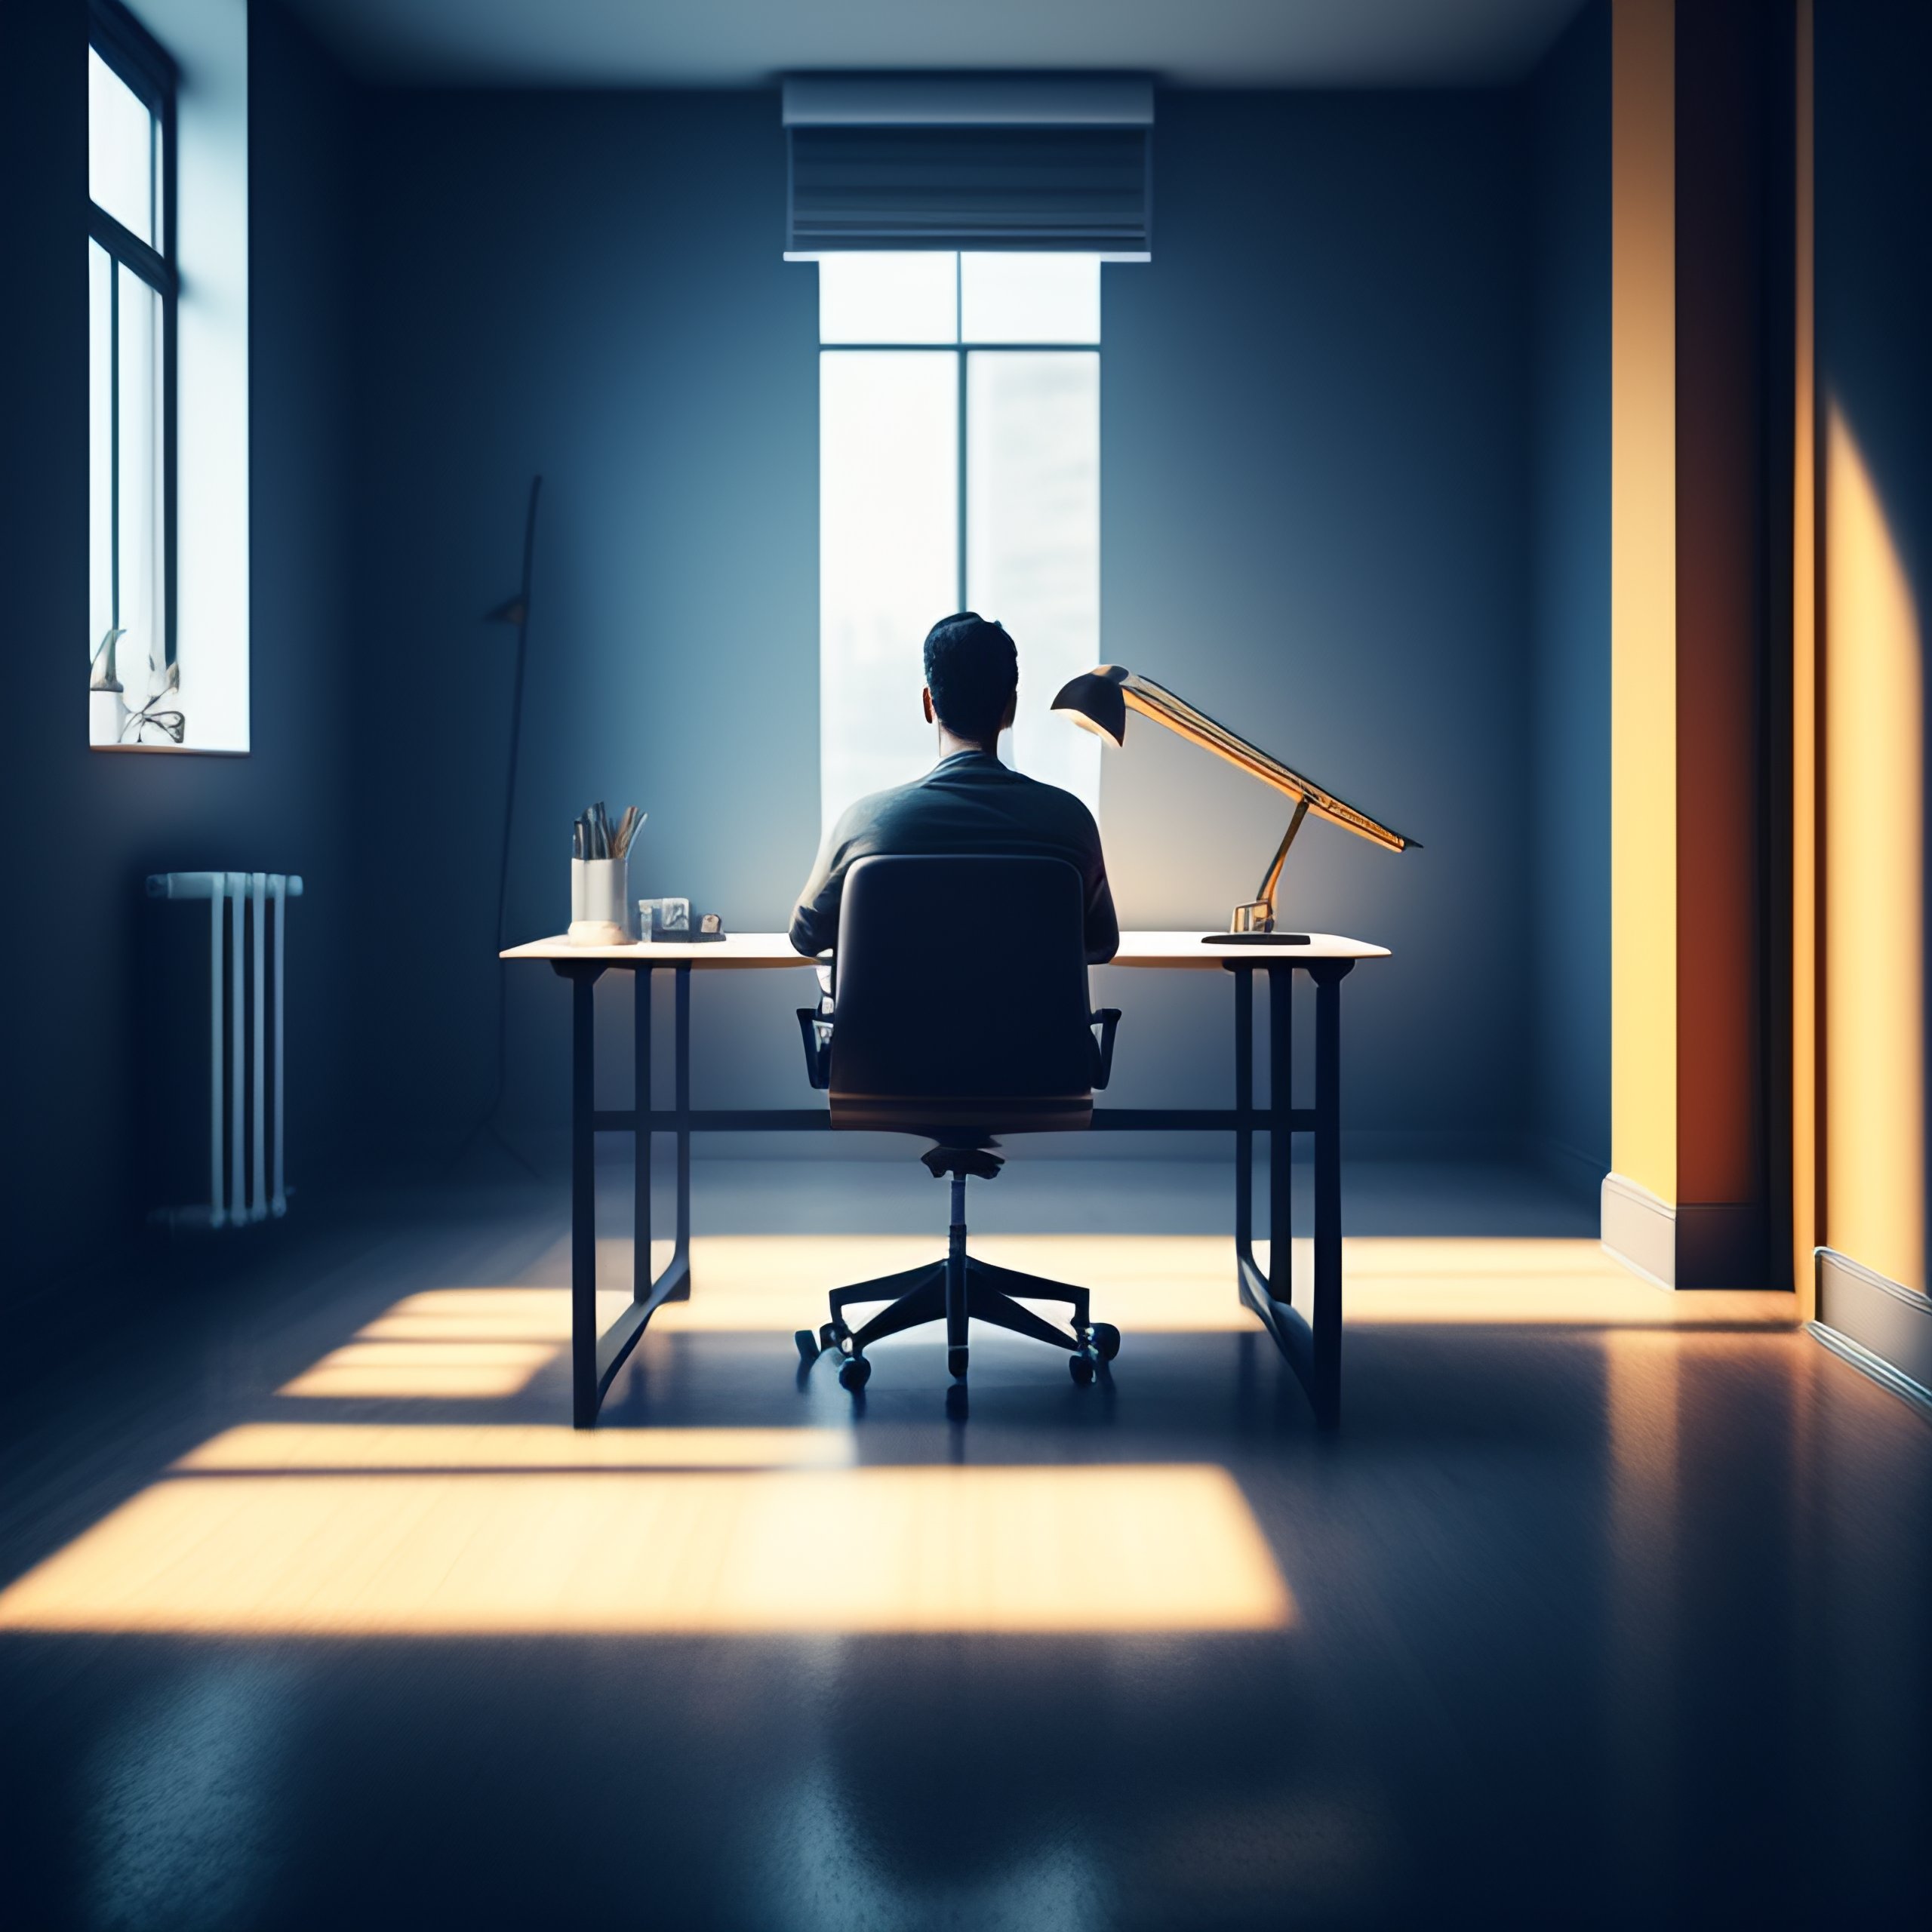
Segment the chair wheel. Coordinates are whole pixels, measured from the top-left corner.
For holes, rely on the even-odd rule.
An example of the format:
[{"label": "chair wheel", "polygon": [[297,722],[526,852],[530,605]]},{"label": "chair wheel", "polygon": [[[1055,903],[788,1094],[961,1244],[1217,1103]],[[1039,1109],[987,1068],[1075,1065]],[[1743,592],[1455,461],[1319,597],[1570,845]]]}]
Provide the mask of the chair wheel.
[{"label": "chair wheel", "polygon": [[1084,1386],[1089,1385],[1094,1380],[1097,1371],[1094,1361],[1084,1352],[1075,1352],[1069,1356],[1069,1366],[1072,1379],[1076,1385]]},{"label": "chair wheel", "polygon": [[856,1392],[863,1388],[869,1379],[870,1373],[870,1363],[863,1356],[848,1357],[841,1364],[838,1373],[838,1380],[841,1386],[849,1391]]},{"label": "chair wheel", "polygon": [[815,1362],[821,1350],[820,1344],[810,1329],[801,1329],[795,1332],[795,1343],[803,1364],[808,1367]]},{"label": "chair wheel", "polygon": [[1089,1340],[1103,1361],[1111,1361],[1118,1355],[1121,1345],[1120,1332],[1115,1325],[1107,1323],[1095,1323],[1089,1330]]},{"label": "chair wheel", "polygon": [[968,1349],[964,1346],[949,1348],[947,1358],[949,1373],[955,1380],[964,1379],[968,1373]]}]

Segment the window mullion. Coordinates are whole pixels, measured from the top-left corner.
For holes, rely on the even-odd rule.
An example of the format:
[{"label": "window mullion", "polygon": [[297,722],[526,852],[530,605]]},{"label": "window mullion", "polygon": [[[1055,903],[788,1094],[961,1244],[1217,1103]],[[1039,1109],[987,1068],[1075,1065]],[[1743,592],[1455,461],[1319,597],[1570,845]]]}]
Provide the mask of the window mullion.
[{"label": "window mullion", "polygon": [[956,548],[957,610],[963,611],[968,608],[968,561],[967,410],[968,355],[963,345],[954,351],[957,368],[955,427],[956,450]]},{"label": "window mullion", "polygon": [[109,406],[110,614],[113,627],[120,628],[121,504],[121,365],[119,309],[121,265],[110,255],[109,280]]},{"label": "window mullion", "polygon": [[88,235],[112,257],[128,268],[165,298],[172,298],[177,292],[177,276],[171,263],[161,254],[133,233],[112,215],[91,201],[88,205]]},{"label": "window mullion", "polygon": [[956,254],[954,258],[955,324],[956,375],[955,441],[956,463],[955,609],[962,612],[968,608],[968,560],[967,421],[967,374],[968,359],[964,330],[963,263]]}]

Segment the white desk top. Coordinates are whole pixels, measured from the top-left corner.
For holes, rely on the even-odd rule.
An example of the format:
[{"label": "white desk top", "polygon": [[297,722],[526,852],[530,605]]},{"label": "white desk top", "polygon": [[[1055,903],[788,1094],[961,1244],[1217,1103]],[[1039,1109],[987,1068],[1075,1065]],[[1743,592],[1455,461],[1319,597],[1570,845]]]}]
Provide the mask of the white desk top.
[{"label": "white desk top", "polygon": [[[817,963],[795,952],[783,934],[732,934],[718,941],[696,944],[656,942],[602,947],[574,946],[560,935],[506,949],[500,956],[505,959],[596,961],[613,964],[687,965],[715,970],[803,968]],[[1217,971],[1230,960],[1260,964],[1302,962],[1312,959],[1368,959],[1389,956],[1387,949],[1349,937],[1312,933],[1306,946],[1208,946],[1200,931],[1129,931],[1123,934],[1112,966]]]}]

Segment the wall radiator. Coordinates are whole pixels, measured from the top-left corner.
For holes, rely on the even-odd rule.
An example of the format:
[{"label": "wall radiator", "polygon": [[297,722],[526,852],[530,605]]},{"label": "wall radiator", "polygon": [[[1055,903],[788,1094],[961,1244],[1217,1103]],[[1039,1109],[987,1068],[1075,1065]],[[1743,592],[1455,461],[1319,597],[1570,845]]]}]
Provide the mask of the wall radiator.
[{"label": "wall radiator", "polygon": [[285,1216],[289,1194],[285,1171],[285,964],[287,901],[304,891],[300,875],[258,872],[189,872],[149,875],[146,890],[152,899],[206,901],[209,908],[208,1014],[209,1024],[208,1200],[204,1205],[158,1208],[152,1218],[171,1226],[230,1227]]}]

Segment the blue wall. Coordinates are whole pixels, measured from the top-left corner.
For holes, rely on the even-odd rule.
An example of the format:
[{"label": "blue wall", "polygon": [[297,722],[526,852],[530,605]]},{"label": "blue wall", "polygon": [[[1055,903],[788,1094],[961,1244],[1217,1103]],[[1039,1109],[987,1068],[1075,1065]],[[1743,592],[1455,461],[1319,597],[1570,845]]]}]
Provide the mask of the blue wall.
[{"label": "blue wall", "polygon": [[[593,796],[651,812],[632,873],[635,892],[688,893],[737,929],[781,925],[817,841],[816,273],[781,261],[783,153],[774,95],[396,94],[384,96],[366,155],[371,240],[361,332],[363,425],[359,829],[369,939],[408,968],[377,988],[366,1017],[376,1134],[433,1146],[488,1103],[496,971],[490,959],[514,635],[480,618],[515,586],[530,475],[543,472],[524,754],[508,925],[521,937],[560,931],[568,918],[568,823]],[[706,987],[707,1063],[783,1101],[802,1091],[790,1011],[811,988]],[[506,1119],[538,1136],[563,1121],[568,998],[546,970],[514,971],[515,1076]],[[629,975],[606,981],[620,1061]],[[745,1024],[769,1032],[734,1056],[732,1038]]]},{"label": "blue wall", "polygon": [[[345,795],[347,394],[335,309],[349,271],[343,167],[353,97],[305,34],[270,7],[252,14],[251,361],[253,755],[245,759],[108,755],[88,750],[84,672],[88,609],[85,5],[83,0],[40,0],[0,9],[0,149],[6,180],[6,263],[13,286],[8,352],[0,361],[0,528],[5,531],[9,749],[0,764],[0,817],[8,826],[4,1105],[0,1110],[8,1242],[0,1299],[21,1301],[52,1284],[83,1280],[98,1295],[103,1266],[126,1254],[146,1208],[138,1126],[145,1032],[168,1022],[146,1002],[137,967],[143,920],[168,915],[141,896],[149,871],[211,867],[300,871],[311,891],[295,909],[291,956],[291,1180],[313,1186],[332,1167],[342,1120],[349,898]],[[186,1131],[202,1131],[204,1097],[182,1096]]]},{"label": "blue wall", "polygon": [[[1350,980],[1347,1121],[1358,1134],[1435,1136],[1465,1146],[1520,1126],[1524,888],[1524,324],[1518,122],[1506,94],[1164,94],[1157,132],[1155,260],[1107,271],[1103,382],[1103,640],[1108,656],[1153,675],[1425,845],[1399,857],[1322,825],[1304,829],[1285,875],[1283,913],[1294,924],[1375,938],[1396,954]],[[1275,796],[1155,728],[1139,728],[1104,768],[1103,822],[1126,924],[1217,927],[1254,891],[1286,820]],[[1170,984],[1158,996],[1115,979],[1165,1099],[1201,1104],[1226,1091],[1226,998]],[[1124,1030],[1121,1062],[1138,1087]]]},{"label": "blue wall", "polygon": [[1932,12],[1916,0],[1844,0],[1818,9],[1816,45],[1817,314],[1822,395],[1841,407],[1865,458],[1924,626],[1932,610],[1932,131],[1925,116],[1924,88],[1932,68]]},{"label": "blue wall", "polygon": [[[781,924],[816,835],[816,336],[814,271],[780,260],[783,161],[775,96],[400,94],[383,95],[366,150],[372,244],[362,282],[356,784],[367,937],[408,968],[368,989],[374,1131],[447,1141],[488,1095],[494,839],[509,697],[509,635],[478,620],[514,585],[528,475],[546,475],[511,927],[555,931],[566,918],[566,825],[592,795],[649,807],[638,890],[684,891],[744,928]],[[1297,846],[1287,903],[1297,921],[1387,940],[1398,958],[1352,982],[1349,1119],[1356,1130],[1457,1137],[1521,1128],[1527,968],[1527,326],[1519,103],[1509,94],[1163,97],[1158,137],[1156,260],[1106,271],[1103,633],[1108,655],[1164,678],[1427,843],[1402,859],[1319,827]],[[1103,817],[1128,922],[1214,924],[1251,891],[1281,826],[1270,795],[1148,730],[1109,760]],[[1226,1077],[1226,984],[1121,986],[1133,1007],[1116,1081],[1123,1102],[1213,1096]],[[789,1013],[804,988],[771,980],[704,988],[699,1041],[712,1101],[801,1103]],[[513,977],[513,1121],[540,1136],[563,1122],[565,998],[533,968]],[[623,1093],[623,988],[611,985],[612,1093]]]},{"label": "blue wall", "polygon": [[1610,1162],[1610,622],[1611,242],[1610,34],[1608,0],[1592,0],[1543,61],[1529,88],[1532,168],[1531,635],[1531,918],[1535,998],[1531,1015],[1531,1132],[1580,1185],[1595,1186]]}]

